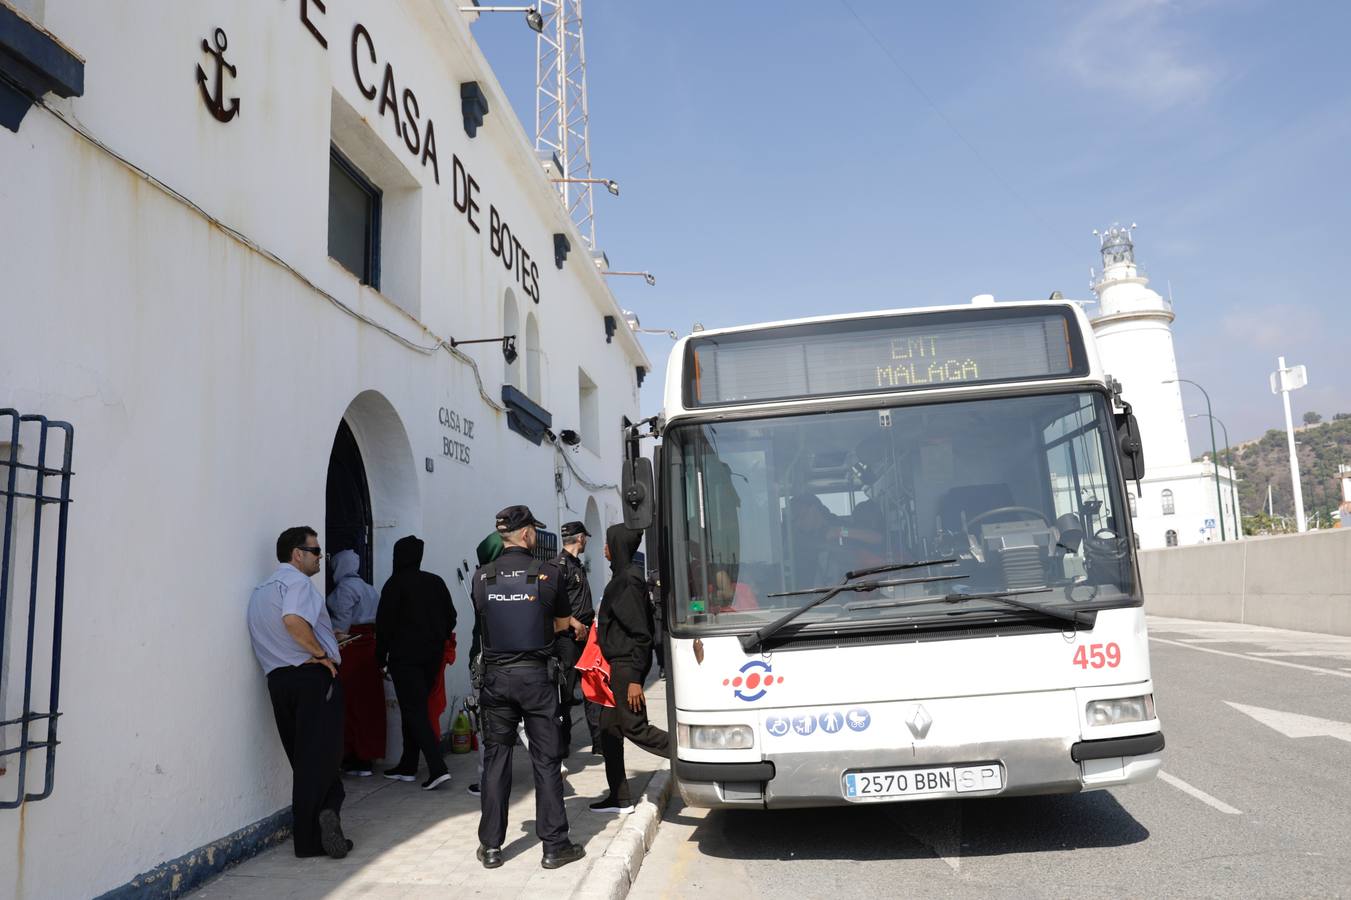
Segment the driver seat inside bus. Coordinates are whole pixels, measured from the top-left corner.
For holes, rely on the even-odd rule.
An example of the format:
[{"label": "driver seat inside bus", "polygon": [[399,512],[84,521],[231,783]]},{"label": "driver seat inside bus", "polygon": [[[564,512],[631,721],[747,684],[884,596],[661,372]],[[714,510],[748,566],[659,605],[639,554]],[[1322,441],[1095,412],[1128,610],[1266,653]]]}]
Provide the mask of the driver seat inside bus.
[{"label": "driver seat inside bus", "polygon": [[965,523],[974,517],[994,509],[1015,505],[1011,490],[1006,483],[977,484],[951,488],[942,495],[938,505],[938,515],[940,526],[944,531],[961,534],[965,529]]}]

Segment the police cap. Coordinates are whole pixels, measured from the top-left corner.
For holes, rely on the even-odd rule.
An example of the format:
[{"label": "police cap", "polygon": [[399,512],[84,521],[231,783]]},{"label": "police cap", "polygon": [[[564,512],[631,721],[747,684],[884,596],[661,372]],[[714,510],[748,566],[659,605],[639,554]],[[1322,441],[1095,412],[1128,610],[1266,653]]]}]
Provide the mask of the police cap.
[{"label": "police cap", "polygon": [[546,528],[545,524],[535,518],[529,508],[524,505],[513,505],[500,510],[496,517],[496,531],[504,533],[509,533],[531,525],[537,528]]},{"label": "police cap", "polygon": [[569,521],[562,525],[560,531],[562,538],[566,539],[580,535],[591,536],[589,532],[582,521]]}]

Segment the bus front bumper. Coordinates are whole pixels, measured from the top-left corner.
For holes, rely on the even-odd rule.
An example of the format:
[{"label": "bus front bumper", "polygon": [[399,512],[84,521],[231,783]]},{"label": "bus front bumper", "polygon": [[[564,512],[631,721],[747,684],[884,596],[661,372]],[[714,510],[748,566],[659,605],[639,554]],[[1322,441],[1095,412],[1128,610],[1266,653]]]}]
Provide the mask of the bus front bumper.
[{"label": "bus front bumper", "polygon": [[[854,752],[846,760],[836,753],[814,752],[776,754],[760,762],[718,763],[674,760],[674,772],[683,801],[690,806],[714,808],[784,808],[838,805],[854,802],[892,802],[909,800],[1067,793],[1106,788],[1152,780],[1159,770],[1164,743],[1162,731],[1147,734],[1090,741],[1076,741],[1071,738],[1039,739],[953,747],[919,745]],[[1002,787],[994,790],[861,800],[845,799],[843,786],[845,772],[983,764],[1002,766]]]}]

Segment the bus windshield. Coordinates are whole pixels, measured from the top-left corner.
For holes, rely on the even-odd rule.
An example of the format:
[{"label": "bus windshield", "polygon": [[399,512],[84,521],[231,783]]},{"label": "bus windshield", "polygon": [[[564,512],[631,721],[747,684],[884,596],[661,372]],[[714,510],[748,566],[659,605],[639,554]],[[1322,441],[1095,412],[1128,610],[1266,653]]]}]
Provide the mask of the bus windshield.
[{"label": "bus windshield", "polygon": [[934,560],[948,561],[880,577],[912,582],[844,593],[803,614],[792,627],[808,631],[818,623],[866,630],[869,624],[934,620],[964,627],[997,610],[1001,619],[1030,615],[988,594],[1009,591],[1028,603],[1061,610],[1137,604],[1129,529],[1112,447],[1113,421],[1105,394],[1080,392],[866,409],[671,426],[665,435],[666,523],[671,557],[670,618],[677,632],[728,633],[752,631],[821,595],[793,592],[839,585],[849,570]]}]

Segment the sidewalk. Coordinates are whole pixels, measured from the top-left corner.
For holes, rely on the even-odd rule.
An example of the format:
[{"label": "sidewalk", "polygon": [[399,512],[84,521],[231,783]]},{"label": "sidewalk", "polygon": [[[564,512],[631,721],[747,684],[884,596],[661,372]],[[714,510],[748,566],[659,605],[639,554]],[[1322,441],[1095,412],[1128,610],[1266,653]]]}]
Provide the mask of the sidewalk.
[{"label": "sidewalk", "polygon": [[[587,847],[586,859],[553,871],[540,868],[542,850],[534,832],[534,792],[528,755],[518,744],[513,761],[513,783],[504,866],[489,872],[475,859],[480,800],[467,794],[466,787],[475,781],[477,753],[446,755],[453,780],[434,792],[422,792],[420,784],[389,781],[379,776],[345,779],[347,796],[343,809],[343,828],[356,847],[344,860],[295,858],[289,841],[229,870],[192,896],[205,900],[298,900],[358,897],[385,900],[459,896],[561,900],[572,895],[618,833],[626,816],[591,814],[586,805],[606,793],[603,758],[589,753],[585,722],[578,709],[572,739],[578,749],[564,761],[565,799],[572,840]],[[632,792],[638,799],[663,761],[627,743],[626,760]],[[650,718],[661,727],[666,723],[665,682],[657,681],[647,691]]]}]

